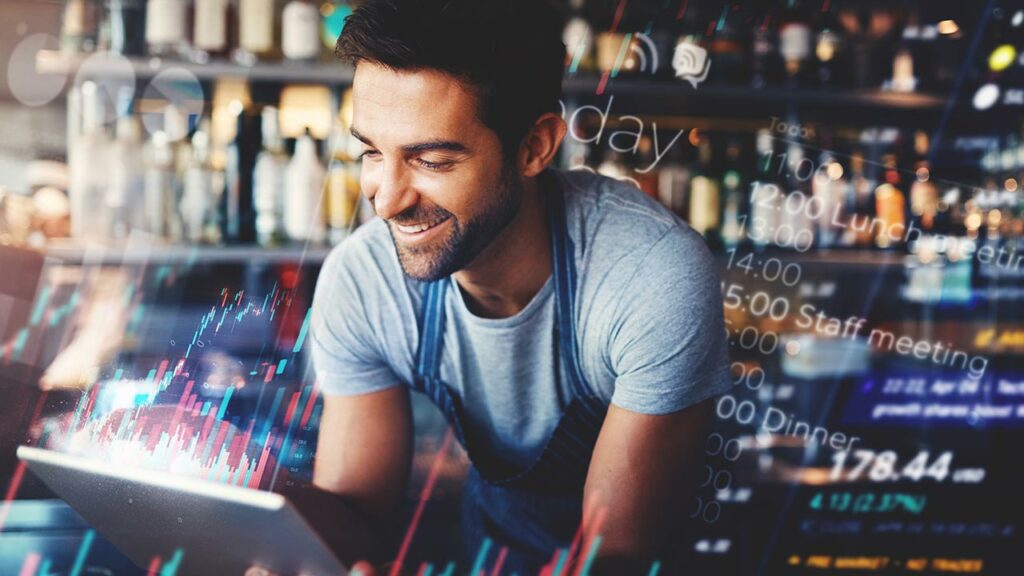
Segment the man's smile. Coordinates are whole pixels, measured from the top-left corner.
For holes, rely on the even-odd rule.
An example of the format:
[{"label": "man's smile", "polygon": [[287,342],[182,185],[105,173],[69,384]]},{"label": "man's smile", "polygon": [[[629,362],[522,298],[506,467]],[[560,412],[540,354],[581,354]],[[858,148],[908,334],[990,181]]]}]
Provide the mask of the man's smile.
[{"label": "man's smile", "polygon": [[407,243],[420,243],[436,235],[436,232],[443,228],[443,224],[450,220],[452,216],[447,216],[442,218],[429,221],[410,224],[400,224],[394,223],[393,229],[400,239]]}]

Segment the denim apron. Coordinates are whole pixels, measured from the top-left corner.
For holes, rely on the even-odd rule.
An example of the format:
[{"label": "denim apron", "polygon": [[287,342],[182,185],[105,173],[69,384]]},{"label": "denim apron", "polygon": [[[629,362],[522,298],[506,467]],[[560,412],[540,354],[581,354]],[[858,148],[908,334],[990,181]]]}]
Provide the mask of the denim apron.
[{"label": "denim apron", "polygon": [[502,557],[502,573],[536,574],[538,568],[551,560],[556,549],[569,546],[581,521],[583,489],[591,458],[608,406],[588,384],[582,373],[574,321],[575,300],[577,283],[573,243],[567,232],[564,197],[560,186],[547,187],[549,226],[551,233],[553,278],[556,297],[556,334],[557,358],[568,377],[569,402],[539,456],[526,467],[512,465],[480,444],[482,438],[471,429],[461,399],[439,378],[445,319],[445,294],[451,278],[443,278],[427,284],[419,321],[420,339],[416,357],[415,389],[427,395],[444,414],[467,454],[472,465],[466,481],[463,504],[463,540],[469,561],[481,568],[492,565],[498,556]]}]

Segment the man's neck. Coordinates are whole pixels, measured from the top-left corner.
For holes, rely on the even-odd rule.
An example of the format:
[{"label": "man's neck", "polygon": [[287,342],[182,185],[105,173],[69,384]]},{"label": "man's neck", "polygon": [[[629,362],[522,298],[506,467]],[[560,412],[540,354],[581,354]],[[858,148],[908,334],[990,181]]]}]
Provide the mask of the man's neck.
[{"label": "man's neck", "polygon": [[547,220],[547,211],[543,196],[547,192],[541,189],[537,179],[525,183],[523,199],[516,217],[499,234],[473,261],[470,265],[453,274],[465,297],[468,308],[476,315],[487,318],[501,318],[513,316],[527,306],[532,299],[545,284],[552,271],[550,235]]}]

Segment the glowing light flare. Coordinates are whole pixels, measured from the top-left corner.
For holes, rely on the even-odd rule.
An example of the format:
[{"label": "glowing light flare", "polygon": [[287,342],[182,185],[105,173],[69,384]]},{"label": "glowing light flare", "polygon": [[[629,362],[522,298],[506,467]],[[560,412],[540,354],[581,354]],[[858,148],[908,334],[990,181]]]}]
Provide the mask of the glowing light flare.
[{"label": "glowing light flare", "polygon": [[844,170],[841,164],[837,162],[833,162],[827,165],[826,172],[827,176],[833,181],[837,181],[841,179],[844,174]]},{"label": "glowing light flare", "polygon": [[955,21],[950,19],[940,21],[937,25],[937,29],[940,34],[947,35],[952,35],[957,33],[960,29],[958,25]]},{"label": "glowing light flare", "polygon": [[1017,57],[1017,50],[1012,44],[1004,44],[997,47],[991,54],[988,61],[989,67],[993,72],[1000,72],[1008,68],[1013,64]]}]

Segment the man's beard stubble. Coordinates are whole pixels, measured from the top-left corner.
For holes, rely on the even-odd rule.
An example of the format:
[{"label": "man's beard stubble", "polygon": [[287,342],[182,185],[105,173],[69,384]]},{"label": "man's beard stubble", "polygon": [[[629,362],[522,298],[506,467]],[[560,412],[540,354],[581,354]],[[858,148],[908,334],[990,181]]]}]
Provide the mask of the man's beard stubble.
[{"label": "man's beard stubble", "polygon": [[[467,222],[459,221],[448,211],[438,206],[424,209],[416,205],[388,221],[388,230],[392,237],[401,267],[406,276],[419,281],[432,281],[446,277],[470,264],[500,233],[517,216],[522,200],[522,187],[515,174],[506,164],[502,169],[495,201],[486,211]],[[395,240],[392,225],[444,219],[450,218],[452,230],[442,241],[440,246],[429,246],[421,249],[405,247]]]}]

